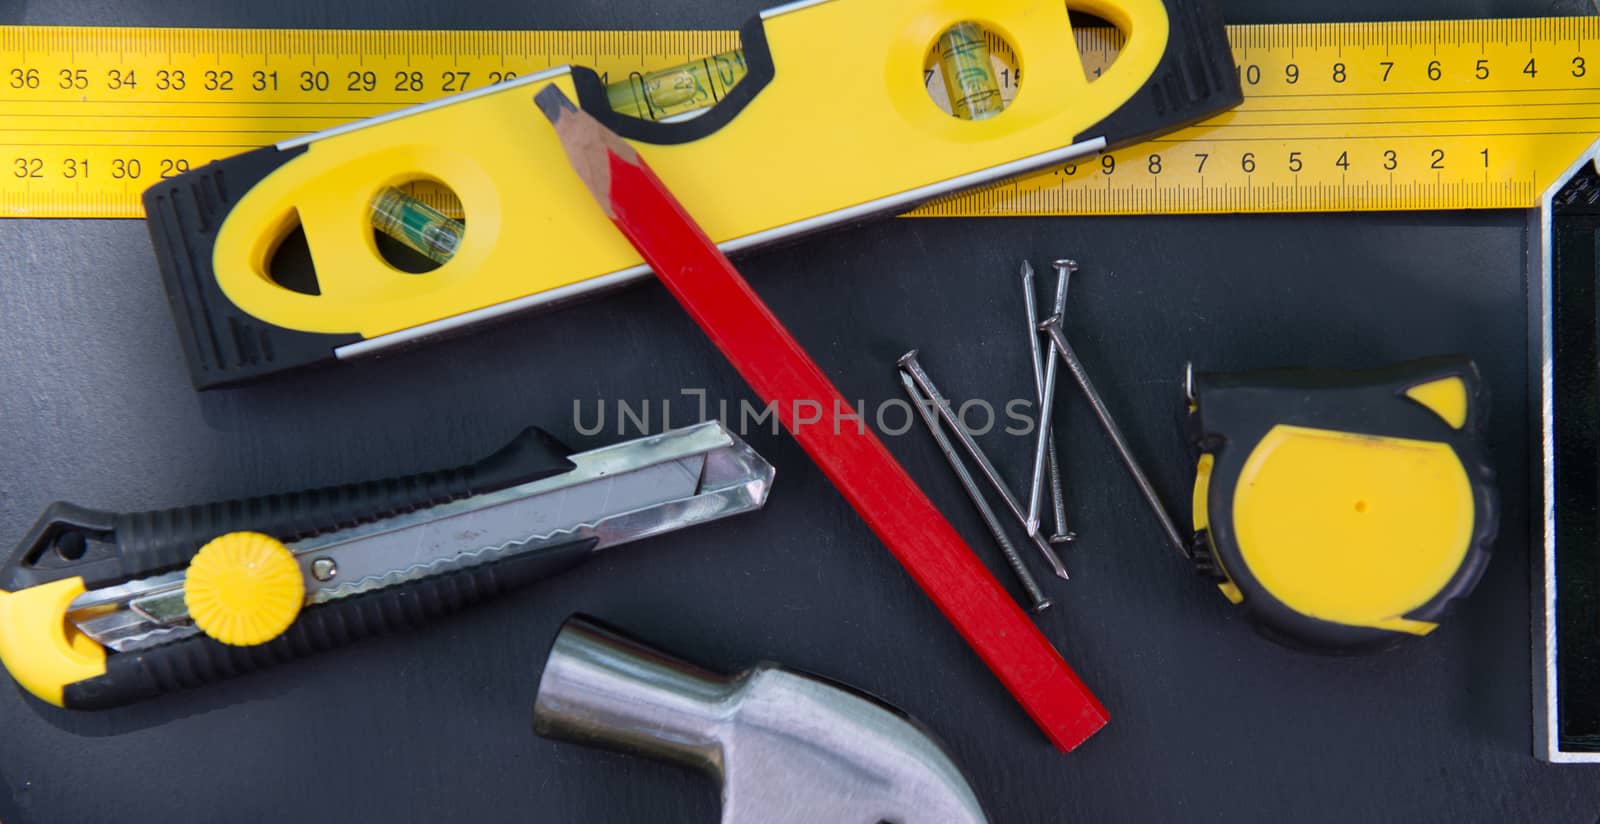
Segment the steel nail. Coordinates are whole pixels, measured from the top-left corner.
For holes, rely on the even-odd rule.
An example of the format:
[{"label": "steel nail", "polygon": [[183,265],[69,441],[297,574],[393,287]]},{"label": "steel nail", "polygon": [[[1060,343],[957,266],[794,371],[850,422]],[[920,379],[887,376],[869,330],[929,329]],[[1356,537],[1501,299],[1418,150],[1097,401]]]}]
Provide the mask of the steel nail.
[{"label": "steel nail", "polygon": [[910,401],[929,430],[969,498],[973,503],[1008,563],[1033,603],[1033,611],[1041,612],[1053,604],[1043,592],[1006,535],[994,511],[982,494],[971,474],[942,430],[940,422],[928,408],[930,402],[919,392],[913,377],[900,370],[900,378]]},{"label": "steel nail", "polygon": [[1071,542],[1076,540],[1076,533],[1068,528],[1065,511],[1063,474],[1057,452],[1055,436],[1053,430],[1050,434],[1050,443],[1048,447],[1046,468],[1052,503],[1052,511],[1055,531],[1048,539],[1050,543],[1055,544]]},{"label": "steel nail", "polygon": [[[1065,510],[1063,472],[1053,427],[1047,455],[1047,471],[1049,480],[1055,532],[1049,539],[1051,543],[1056,544],[1074,541],[1077,535],[1068,526]],[[1057,273],[1057,280],[1053,314],[1064,317],[1067,292],[1070,275],[1078,270],[1078,264],[1070,259],[1058,259],[1052,264]],[[1036,315],[1030,315],[1030,333],[1037,345],[1038,325]],[[1042,371],[1039,379],[1042,387]],[[1036,350],[1035,357],[1040,357]]]},{"label": "steel nail", "polygon": [[[1021,272],[1027,327],[1036,393],[1035,401],[1042,401],[1044,377],[1042,348],[1039,344],[1038,320],[1034,284],[1034,270],[1029,262],[1024,261],[1021,266]],[[1076,537],[1067,526],[1065,510],[1062,477],[1053,426],[1047,451],[1047,472],[1050,482],[1051,502],[1055,531],[1048,541],[1054,544],[1072,541]]]},{"label": "steel nail", "polygon": [[1045,370],[1043,392],[1039,415],[1027,517],[1025,525],[1029,535],[1036,535],[1038,531],[1045,476],[1046,455],[1049,443],[1058,369],[1056,360],[1052,358]]},{"label": "steel nail", "polygon": [[1034,270],[1029,262],[1024,261],[1021,266],[1021,276],[1023,288],[1025,312],[1028,324],[1029,340],[1036,394],[1036,401],[1042,400],[1044,375],[1044,363],[1042,349],[1039,343],[1038,320],[1034,283]]},{"label": "steel nail", "polygon": [[1094,413],[1147,502],[1155,514],[1168,541],[1186,558],[1191,557],[1191,551],[1136,459],[1100,395],[1095,389],[1084,367],[1065,337],[1058,315],[1045,321],[1040,327],[1050,338],[1055,350],[1089,401]]},{"label": "steel nail", "polygon": [[1057,316],[1064,315],[1067,293],[1071,275],[1079,270],[1077,262],[1071,259],[1058,259],[1052,264],[1057,273],[1057,287],[1053,306],[1054,308],[1053,314]]},{"label": "steel nail", "polygon": [[[918,350],[914,349],[899,358],[898,365],[910,375],[919,389],[934,405],[935,409],[971,459],[977,464],[983,474],[1019,522],[1025,525],[1026,517],[1019,503],[994,466],[961,424],[951,408],[948,400],[939,391],[917,360]],[[1035,546],[1045,558],[1056,575],[1064,579],[1069,578],[1066,568],[1049,544],[1035,534],[1030,536]]]}]

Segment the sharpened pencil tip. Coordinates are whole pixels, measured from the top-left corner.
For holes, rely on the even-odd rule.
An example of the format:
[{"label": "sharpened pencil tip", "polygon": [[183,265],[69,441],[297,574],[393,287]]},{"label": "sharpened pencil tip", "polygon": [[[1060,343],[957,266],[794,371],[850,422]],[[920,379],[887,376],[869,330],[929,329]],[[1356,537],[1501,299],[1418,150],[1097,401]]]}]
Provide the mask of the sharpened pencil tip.
[{"label": "sharpened pencil tip", "polygon": [[560,88],[553,83],[547,85],[535,95],[534,100],[548,120],[553,124],[558,123],[564,115],[576,111],[575,106]]}]

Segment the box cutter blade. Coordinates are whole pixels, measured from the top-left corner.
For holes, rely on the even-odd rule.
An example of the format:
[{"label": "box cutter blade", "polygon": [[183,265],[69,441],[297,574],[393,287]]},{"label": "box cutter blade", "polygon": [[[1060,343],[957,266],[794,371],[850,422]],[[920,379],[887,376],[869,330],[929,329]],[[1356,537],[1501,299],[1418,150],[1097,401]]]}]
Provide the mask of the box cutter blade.
[{"label": "box cutter blade", "polygon": [[[538,578],[564,570],[599,550],[762,507],[774,475],[773,467],[718,422],[706,423],[564,457],[566,471],[283,541],[303,587],[303,606],[335,609],[356,596],[392,597],[419,588],[446,586],[444,593],[415,591],[411,599],[458,599],[455,578],[477,575],[463,585],[474,591],[499,589],[531,578],[515,570],[541,567]],[[202,644],[229,654],[294,644],[295,638],[275,637],[258,646],[225,646],[206,636],[191,613],[192,566],[114,583],[76,594],[64,607],[65,651],[92,641],[106,660],[164,655],[185,644]],[[57,704],[107,706],[128,701],[71,700],[73,682],[48,689],[40,697]],[[20,647],[0,637],[0,654],[19,681],[37,694],[25,673],[27,655],[4,654]],[[0,596],[0,613],[12,613],[29,589]],[[321,611],[310,608],[293,619],[288,635]],[[84,580],[74,578],[30,588],[36,590]]]}]

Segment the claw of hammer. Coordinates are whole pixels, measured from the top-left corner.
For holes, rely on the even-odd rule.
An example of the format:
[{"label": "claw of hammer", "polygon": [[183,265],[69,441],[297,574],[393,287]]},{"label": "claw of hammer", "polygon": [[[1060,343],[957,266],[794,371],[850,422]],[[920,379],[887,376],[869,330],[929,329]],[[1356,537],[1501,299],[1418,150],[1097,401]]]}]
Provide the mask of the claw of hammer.
[{"label": "claw of hammer", "polygon": [[900,711],[868,695],[820,678],[764,663],[729,678],[669,657],[580,615],[567,620],[554,643],[535,699],[534,724],[538,734],[674,762],[710,773],[722,784],[722,824],[880,824],[986,824],[987,819],[965,777],[929,731]]}]

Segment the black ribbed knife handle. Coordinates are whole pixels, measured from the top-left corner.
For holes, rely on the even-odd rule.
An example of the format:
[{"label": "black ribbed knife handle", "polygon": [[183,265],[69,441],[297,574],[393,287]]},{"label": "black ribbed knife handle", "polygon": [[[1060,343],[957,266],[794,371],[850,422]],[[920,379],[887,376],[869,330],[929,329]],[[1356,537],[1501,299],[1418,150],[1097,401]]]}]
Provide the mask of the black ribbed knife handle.
[{"label": "black ribbed knife handle", "polygon": [[248,530],[265,533],[286,542],[469,496],[525,483],[572,470],[570,451],[541,429],[529,428],[489,457],[461,467],[382,480],[145,512],[112,513],[60,502],[51,505],[0,568],[0,590],[13,591],[65,578],[82,577],[90,589],[174,569],[188,562],[201,546],[223,533]]},{"label": "black ribbed knife handle", "polygon": [[105,674],[64,686],[63,705],[74,709],[101,709],[125,705],[163,694],[237,676],[383,634],[420,628],[433,620],[506,591],[564,572],[590,557],[596,538],[540,548],[524,555],[306,608],[283,634],[268,643],[246,647],[225,645],[205,636],[197,636],[145,650],[108,655]]}]

